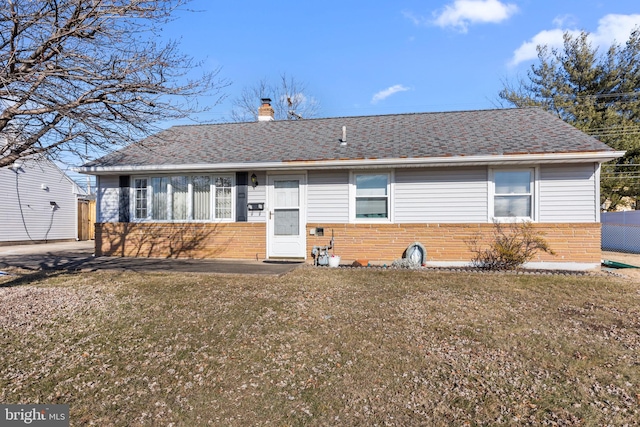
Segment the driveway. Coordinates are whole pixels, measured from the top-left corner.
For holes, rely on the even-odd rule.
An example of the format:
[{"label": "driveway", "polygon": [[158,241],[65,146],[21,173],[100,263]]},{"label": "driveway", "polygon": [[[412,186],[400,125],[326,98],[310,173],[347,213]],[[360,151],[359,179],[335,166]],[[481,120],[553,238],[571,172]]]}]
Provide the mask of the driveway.
[{"label": "driveway", "polygon": [[122,270],[144,272],[156,271],[206,273],[280,275],[292,270],[304,263],[250,261],[240,260],[182,259],[155,258],[94,257],[94,241],[80,241],[78,242],[67,242],[9,246],[0,246],[0,270],[12,267],[30,270],[60,270],[77,271]]}]

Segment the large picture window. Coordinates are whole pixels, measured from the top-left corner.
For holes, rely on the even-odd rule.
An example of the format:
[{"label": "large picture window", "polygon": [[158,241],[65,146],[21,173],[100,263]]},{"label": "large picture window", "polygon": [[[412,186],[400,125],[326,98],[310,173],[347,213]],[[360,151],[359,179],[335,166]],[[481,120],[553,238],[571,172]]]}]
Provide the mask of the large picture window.
[{"label": "large picture window", "polygon": [[390,176],[386,173],[372,173],[368,174],[354,174],[353,178],[354,190],[355,220],[387,220],[391,217],[389,216],[390,208]]},{"label": "large picture window", "polygon": [[498,218],[520,218],[533,219],[533,169],[521,170],[493,171],[493,217]]},{"label": "large picture window", "polygon": [[193,188],[193,216],[194,220],[209,220],[211,217],[211,176],[192,176]]},{"label": "large picture window", "polygon": [[233,186],[234,184],[232,175],[208,175],[188,176],[162,176],[138,178],[134,178],[134,202],[132,206],[135,219],[140,220],[175,221],[196,221],[229,220],[233,218],[234,198]]},{"label": "large picture window", "polygon": [[153,177],[151,180],[151,192],[152,196],[151,217],[155,220],[164,220],[168,219],[167,205],[168,183],[168,177]]},{"label": "large picture window", "polygon": [[171,179],[171,204],[172,220],[185,220],[189,219],[188,215],[189,199],[188,195],[189,191],[189,178],[185,176],[173,176]]}]

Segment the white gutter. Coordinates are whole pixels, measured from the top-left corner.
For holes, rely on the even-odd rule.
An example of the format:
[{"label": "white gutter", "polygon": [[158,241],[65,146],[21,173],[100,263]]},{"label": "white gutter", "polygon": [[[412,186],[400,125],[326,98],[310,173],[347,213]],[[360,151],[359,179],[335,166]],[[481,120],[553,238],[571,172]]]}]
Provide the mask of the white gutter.
[{"label": "white gutter", "polygon": [[288,170],[346,169],[383,168],[393,167],[397,168],[418,167],[495,165],[509,165],[565,163],[606,162],[625,155],[625,151],[562,153],[540,154],[521,154],[419,158],[363,159],[328,160],[312,161],[229,163],[156,165],[136,166],[112,166],[78,167],[75,171],[86,174],[103,175],[129,173],[167,172],[247,171],[252,170],[267,170],[271,171]]}]

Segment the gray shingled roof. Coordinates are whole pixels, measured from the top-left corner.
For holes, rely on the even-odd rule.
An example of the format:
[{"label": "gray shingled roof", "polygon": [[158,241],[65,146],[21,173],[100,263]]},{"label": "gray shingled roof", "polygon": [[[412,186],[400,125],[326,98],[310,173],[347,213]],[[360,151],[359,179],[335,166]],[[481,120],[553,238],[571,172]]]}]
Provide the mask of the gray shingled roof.
[{"label": "gray shingled roof", "polygon": [[[176,126],[89,163],[84,167],[110,167],[201,164],[280,162],[373,159],[424,158],[464,156],[600,152],[614,152],[610,147],[578,130],[549,113],[538,108],[526,108],[434,113],[423,113],[282,121]],[[347,145],[341,145],[342,126],[346,126]]]}]

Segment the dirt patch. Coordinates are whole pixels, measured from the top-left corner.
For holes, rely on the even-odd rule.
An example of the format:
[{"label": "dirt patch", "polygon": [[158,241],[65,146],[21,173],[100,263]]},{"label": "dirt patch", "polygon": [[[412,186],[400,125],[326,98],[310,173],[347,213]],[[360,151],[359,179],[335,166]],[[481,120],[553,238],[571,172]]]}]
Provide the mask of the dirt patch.
[{"label": "dirt patch", "polygon": [[[640,254],[632,254],[619,252],[607,251],[602,251],[602,259],[605,260],[613,261],[640,267]],[[640,268],[625,268],[615,270],[615,272],[623,275],[627,276],[636,280],[640,280]]]}]

